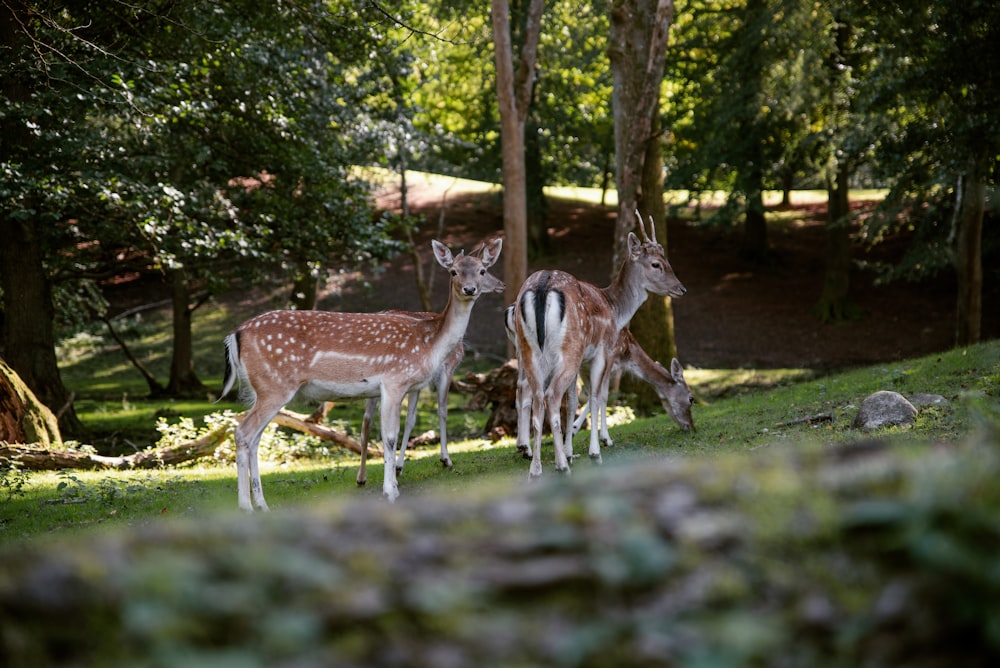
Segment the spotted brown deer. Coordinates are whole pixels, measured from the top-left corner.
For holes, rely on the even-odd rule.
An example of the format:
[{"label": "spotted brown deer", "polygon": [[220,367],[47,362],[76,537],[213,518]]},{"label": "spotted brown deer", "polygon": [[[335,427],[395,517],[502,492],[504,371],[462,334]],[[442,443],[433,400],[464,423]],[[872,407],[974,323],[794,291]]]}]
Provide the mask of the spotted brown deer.
[{"label": "spotted brown deer", "polygon": [[[682,366],[676,358],[672,359],[669,369],[652,359],[636,341],[630,330],[626,326],[619,334],[613,358],[613,368],[622,370],[650,384],[655,390],[665,412],[685,431],[694,430],[694,423],[691,411],[694,402],[694,398],[685,380]],[[600,427],[599,440],[602,445],[613,445],[607,427],[607,411],[598,416],[591,411],[592,430]],[[586,419],[590,405],[589,397],[573,424],[573,434],[581,429]],[[574,385],[570,391],[576,390]]]},{"label": "spotted brown deer", "polygon": [[497,280],[486,271],[500,256],[502,241],[498,238],[485,245],[481,255],[460,253],[456,256],[441,242],[432,241],[435,258],[452,275],[448,302],[443,312],[425,318],[397,312],[353,313],[284,310],[264,313],[243,323],[225,339],[227,368],[223,395],[227,394],[238,378],[251,407],[235,430],[239,508],[267,510],[260,479],[257,451],[262,431],[279,410],[295,397],[316,401],[355,398],[378,398],[380,402],[380,425],[384,456],[383,495],[392,502],[398,497],[395,456],[402,399],[409,393],[428,385],[463,339],[476,299]]},{"label": "spotted brown deer", "polygon": [[[680,297],[686,292],[667,261],[662,246],[656,242],[654,229],[648,235],[640,215],[638,220],[642,241],[631,231],[627,238],[627,254],[612,283],[602,289],[559,270],[541,270],[530,275],[520,289],[508,327],[512,329],[519,361],[518,404],[518,448],[527,452],[529,428],[534,440],[529,475],[536,478],[542,473],[540,452],[543,420],[547,412],[554,442],[556,470],[567,471],[572,453],[572,422],[576,406],[571,402],[566,434],[563,432],[560,408],[584,361],[590,361],[591,410],[600,416],[606,409],[608,385],[618,336],[647,297],[647,293]],[[597,429],[591,431],[589,454],[595,460],[601,460]]]}]

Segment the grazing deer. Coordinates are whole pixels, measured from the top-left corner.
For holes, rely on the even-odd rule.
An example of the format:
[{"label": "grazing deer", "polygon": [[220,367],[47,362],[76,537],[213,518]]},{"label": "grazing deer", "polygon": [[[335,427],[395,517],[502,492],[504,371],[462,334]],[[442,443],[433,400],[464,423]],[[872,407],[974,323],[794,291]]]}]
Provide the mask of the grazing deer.
[{"label": "grazing deer", "polygon": [[410,392],[429,385],[463,339],[475,302],[485,289],[494,290],[496,279],[486,271],[500,256],[502,241],[497,239],[487,244],[480,256],[460,254],[455,258],[447,247],[436,241],[431,242],[437,262],[452,274],[448,304],[442,312],[426,318],[392,312],[374,313],[347,313],[289,310],[268,312],[246,321],[225,339],[227,368],[223,396],[229,392],[237,378],[252,405],[235,431],[239,508],[267,510],[260,480],[257,453],[261,433],[278,411],[296,396],[316,401],[355,398],[378,398],[380,402],[380,422],[385,468],[383,495],[393,502],[399,495],[395,472],[395,455],[402,398]]},{"label": "grazing deer", "polygon": [[[627,239],[627,255],[610,286],[602,289],[557,270],[538,271],[529,276],[519,291],[511,322],[519,361],[518,404],[518,448],[527,450],[530,418],[534,441],[529,476],[541,476],[541,440],[543,420],[547,409],[554,442],[556,470],[566,471],[572,452],[572,432],[563,433],[560,410],[563,399],[576,378],[584,361],[590,361],[591,408],[599,415],[606,410],[607,390],[618,336],[647,297],[647,292],[678,297],[687,292],[667,262],[662,246],[656,242],[654,229],[648,236],[640,216],[638,220],[643,242],[630,232]],[[597,430],[592,430],[588,455],[600,461],[600,449]],[[571,400],[567,427],[571,427],[576,406]]]},{"label": "grazing deer", "polygon": [[[691,409],[694,402],[694,398],[684,378],[683,368],[677,358],[673,359],[669,369],[652,359],[641,347],[627,327],[619,333],[613,359],[613,369],[620,369],[635,376],[651,385],[656,392],[666,413],[685,431],[695,429]],[[597,416],[591,410],[592,430],[598,429],[598,416],[600,430],[599,438],[601,445],[613,445],[607,426],[607,413]],[[587,399],[573,425],[573,434],[580,430],[585,422],[591,401]],[[569,391],[575,391],[575,385]]]}]

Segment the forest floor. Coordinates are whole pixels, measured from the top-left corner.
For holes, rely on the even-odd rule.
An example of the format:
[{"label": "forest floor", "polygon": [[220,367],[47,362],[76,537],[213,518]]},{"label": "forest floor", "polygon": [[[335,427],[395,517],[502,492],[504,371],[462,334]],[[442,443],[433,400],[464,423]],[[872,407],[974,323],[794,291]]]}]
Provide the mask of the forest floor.
[{"label": "forest floor", "polygon": [[[668,260],[688,291],[685,297],[673,300],[678,355],[685,365],[700,368],[805,368],[827,371],[919,356],[952,348],[954,339],[956,286],[953,277],[941,276],[920,283],[875,284],[875,272],[856,267],[852,275],[852,297],[863,311],[860,319],[824,325],[810,311],[820,297],[823,282],[826,203],[796,204],[793,193],[791,209],[782,210],[779,222],[768,225],[772,258],[764,267],[743,261],[739,255],[740,229],[700,226],[674,218],[668,222]],[[496,191],[448,195],[439,186],[419,181],[411,185],[407,197],[412,212],[423,214],[427,221],[416,237],[426,276],[433,276],[432,308],[441,309],[445,303],[446,275],[431,259],[430,238],[438,238],[452,248],[470,251],[482,240],[502,234],[501,203]],[[612,208],[563,199],[550,198],[548,222],[554,253],[531,261],[529,271],[557,267],[603,287],[611,278],[611,240],[615,214]],[[333,283],[321,298],[319,308],[368,311],[389,308],[421,310],[411,257],[399,255],[363,282],[348,280]],[[506,347],[502,316],[504,304],[501,295],[484,295],[476,305],[466,339],[470,353],[503,359]],[[983,339],[1000,337],[1000,285],[987,284],[984,294]],[[857,242],[852,250],[854,262],[892,259],[904,250],[905,240],[899,239],[867,251]],[[379,204],[387,209],[400,207],[399,191],[383,193]],[[435,234],[441,222],[442,201],[445,205],[441,235]],[[502,266],[492,271],[502,279]]]}]

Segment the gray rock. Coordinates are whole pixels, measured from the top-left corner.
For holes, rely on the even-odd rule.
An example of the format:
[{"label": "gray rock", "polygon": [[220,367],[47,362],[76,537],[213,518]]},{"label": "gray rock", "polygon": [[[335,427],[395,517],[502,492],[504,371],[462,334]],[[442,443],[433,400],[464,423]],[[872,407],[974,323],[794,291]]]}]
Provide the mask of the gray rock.
[{"label": "gray rock", "polygon": [[896,425],[908,425],[914,422],[917,411],[913,404],[900,394],[892,391],[879,391],[864,399],[852,424],[854,428],[869,430]]},{"label": "gray rock", "polygon": [[949,400],[939,394],[923,393],[911,395],[908,399],[913,406],[919,409],[927,407],[936,407],[941,408],[950,405]]}]

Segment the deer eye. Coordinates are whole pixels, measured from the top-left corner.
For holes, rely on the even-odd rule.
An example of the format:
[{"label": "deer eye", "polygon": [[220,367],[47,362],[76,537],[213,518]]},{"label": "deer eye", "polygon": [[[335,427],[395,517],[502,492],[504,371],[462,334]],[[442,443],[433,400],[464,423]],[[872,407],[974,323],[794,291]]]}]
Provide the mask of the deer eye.
[{"label": "deer eye", "polygon": [[481,269],[480,272],[480,274],[481,276],[485,275],[486,271],[485,269]]},{"label": "deer eye", "polygon": [[651,263],[651,266],[656,269],[657,269],[661,268],[661,264],[657,261],[655,261]]}]

